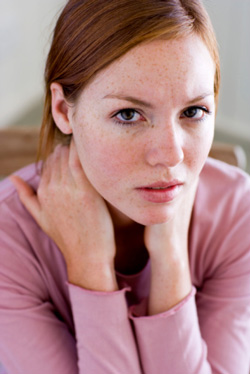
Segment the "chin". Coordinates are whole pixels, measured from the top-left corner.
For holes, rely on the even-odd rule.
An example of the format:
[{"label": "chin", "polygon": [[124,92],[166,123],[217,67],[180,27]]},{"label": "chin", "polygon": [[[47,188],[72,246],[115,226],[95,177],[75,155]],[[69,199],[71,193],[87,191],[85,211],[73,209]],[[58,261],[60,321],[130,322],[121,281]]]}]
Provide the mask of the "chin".
[{"label": "chin", "polygon": [[169,219],[170,218],[164,218],[166,219],[160,218],[153,218],[155,219],[151,218],[153,219],[137,219],[133,221],[141,225],[146,226],[150,226],[160,224],[166,223]]},{"label": "chin", "polygon": [[111,214],[114,224],[118,226],[126,226],[134,222],[144,226],[148,226],[160,224],[165,223],[170,220],[173,214],[173,208],[168,207],[167,209],[159,206],[149,209],[144,210],[139,208],[138,209],[128,210],[127,209],[123,211],[116,208],[108,203],[109,210]]},{"label": "chin", "polygon": [[133,221],[138,223],[144,226],[150,226],[165,223],[171,220],[171,215],[168,213],[170,212],[159,212],[152,214],[152,213],[141,215],[142,216],[137,215],[131,218]]}]

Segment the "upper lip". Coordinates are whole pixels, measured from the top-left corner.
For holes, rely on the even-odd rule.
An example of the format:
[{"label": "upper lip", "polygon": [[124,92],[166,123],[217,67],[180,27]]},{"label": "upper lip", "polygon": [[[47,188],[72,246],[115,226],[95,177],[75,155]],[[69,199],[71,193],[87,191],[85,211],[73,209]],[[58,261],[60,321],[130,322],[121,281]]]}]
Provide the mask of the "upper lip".
[{"label": "upper lip", "polygon": [[178,180],[173,180],[168,182],[163,181],[159,181],[152,184],[140,187],[139,188],[139,189],[150,188],[167,188],[178,185],[182,185],[184,183]]}]

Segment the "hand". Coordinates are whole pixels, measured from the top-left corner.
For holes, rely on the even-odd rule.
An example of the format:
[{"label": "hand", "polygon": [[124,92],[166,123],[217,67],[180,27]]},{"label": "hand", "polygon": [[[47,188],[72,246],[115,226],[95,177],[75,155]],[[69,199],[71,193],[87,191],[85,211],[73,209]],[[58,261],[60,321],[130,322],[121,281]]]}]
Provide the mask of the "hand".
[{"label": "hand", "polygon": [[183,300],[191,291],[191,284],[188,253],[188,236],[194,200],[198,181],[189,188],[183,196],[176,208],[170,220],[164,223],[150,226],[145,228],[144,238],[146,247],[148,250],[151,260],[151,285],[148,310],[149,315],[157,314],[168,310]]},{"label": "hand", "polygon": [[88,180],[80,163],[74,141],[73,139],[70,146],[57,146],[54,152],[48,158],[43,168],[41,180],[36,194],[31,187],[20,178],[16,176],[10,177],[16,187],[21,201],[43,230],[57,244],[65,259],[68,272],[69,281],[85,288],[107,291],[117,289],[114,268],[114,258],[116,252],[113,225],[112,220],[105,202]]},{"label": "hand", "polygon": [[[158,257],[161,252],[170,259],[173,255],[174,259],[178,255],[182,256],[187,252],[188,236],[190,223],[194,201],[198,182],[195,182],[186,192],[180,200],[178,205],[176,206],[172,216],[167,222],[146,227],[144,237],[145,244],[152,258],[153,256]],[[165,250],[165,248],[175,248],[173,251],[169,250]]]}]

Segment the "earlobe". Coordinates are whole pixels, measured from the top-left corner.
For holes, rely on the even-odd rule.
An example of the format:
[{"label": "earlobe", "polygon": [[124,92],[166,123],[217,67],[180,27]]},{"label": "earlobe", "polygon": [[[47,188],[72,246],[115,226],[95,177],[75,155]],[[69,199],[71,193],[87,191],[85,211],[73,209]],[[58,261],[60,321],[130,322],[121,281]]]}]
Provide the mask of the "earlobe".
[{"label": "earlobe", "polygon": [[60,84],[56,83],[52,83],[50,87],[51,91],[52,102],[51,102],[53,118],[57,126],[61,131],[62,133],[67,134],[71,134],[72,132],[72,128],[70,124],[69,113],[69,105],[65,98],[62,87]]}]

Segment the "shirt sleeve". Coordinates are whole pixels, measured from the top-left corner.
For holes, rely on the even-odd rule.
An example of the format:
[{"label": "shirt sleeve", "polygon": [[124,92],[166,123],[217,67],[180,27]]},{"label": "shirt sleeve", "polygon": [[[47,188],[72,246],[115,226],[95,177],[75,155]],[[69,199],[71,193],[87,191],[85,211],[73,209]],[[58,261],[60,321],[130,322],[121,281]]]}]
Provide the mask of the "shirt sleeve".
[{"label": "shirt sleeve", "polygon": [[[75,327],[75,335],[60,316],[50,298],[41,266],[30,244],[28,236],[24,234],[18,222],[11,218],[10,208],[1,209],[0,222],[0,357],[10,374],[54,374],[58,372],[62,374],[157,374],[249,374],[250,350],[250,234],[249,226],[250,218],[250,195],[248,189],[248,195],[241,190],[242,197],[233,201],[227,214],[214,220],[214,227],[219,227],[217,236],[211,234],[212,240],[207,240],[208,251],[206,255],[206,266],[201,269],[204,281],[197,291],[193,288],[191,294],[179,304],[170,310],[155,316],[146,316],[145,309],[141,308],[145,303],[131,309],[129,315],[125,297],[128,288],[112,293],[103,293],[90,291],[68,284]],[[30,229],[34,223],[24,217],[24,222]],[[37,242],[41,240],[37,232]]]},{"label": "shirt sleeve", "polygon": [[[240,289],[241,284],[250,285],[250,268],[248,274],[237,280],[233,279],[235,295],[217,292],[217,288],[224,289],[230,286],[230,281],[214,282],[195,295],[194,291],[181,304],[166,312],[153,316],[140,315],[140,307],[131,308],[130,317],[134,324],[144,374],[181,374],[185,373],[196,374],[249,374],[250,344],[250,293],[244,294]],[[213,286],[213,294],[207,290]],[[239,287],[237,291],[237,282]]]},{"label": "shirt sleeve", "polygon": [[208,278],[197,294],[197,307],[201,330],[201,333],[208,346],[208,359],[215,373],[249,374],[250,368],[250,234],[249,230],[250,224],[250,201],[243,210],[238,204],[238,211],[239,215],[236,220],[228,230],[227,236],[219,243],[217,250],[218,258],[221,257],[221,261],[213,271],[207,274]]},{"label": "shirt sleeve", "polygon": [[212,374],[211,368],[207,360],[207,347],[201,336],[195,300],[195,289],[193,288],[191,293],[179,304],[166,312],[151,316],[144,316],[139,314],[142,312],[140,305],[130,309],[130,317],[133,321],[135,328],[144,374],[164,374],[168,373],[175,374],[181,374],[185,373],[196,374]]},{"label": "shirt sleeve", "polygon": [[[11,219],[8,209],[1,207],[0,222],[0,251],[1,255],[0,270],[0,358],[9,374],[27,374],[58,373],[77,374],[77,354],[75,340],[69,328],[57,315],[49,294],[46,288],[46,282],[42,274],[39,262],[32,250],[28,239],[15,221]],[[41,239],[38,232],[37,241]]]},{"label": "shirt sleeve", "polygon": [[121,374],[140,374],[141,372],[137,349],[133,332],[128,316],[128,309],[125,294],[130,289],[128,288],[114,292],[101,292],[89,291],[70,284],[70,293],[72,304],[74,320],[76,325],[77,347],[79,358],[79,367],[80,373]]},{"label": "shirt sleeve", "polygon": [[[128,318],[128,311],[125,299],[126,290],[122,290],[108,294],[95,293],[70,285],[64,285],[69,290],[74,316],[75,334],[59,313],[51,298],[47,283],[51,276],[31,244],[29,236],[34,224],[20,206],[20,212],[15,211],[14,217],[23,214],[22,225],[28,228],[25,234],[19,222],[13,218],[9,207],[2,204],[0,217],[0,359],[9,374],[56,374],[87,374],[91,373],[100,374],[141,374],[136,344],[131,325]],[[37,243],[42,242],[45,250],[50,250],[41,230],[35,229],[34,239]]]},{"label": "shirt sleeve", "polygon": [[[231,198],[220,199],[219,201],[209,201],[216,207],[212,213],[207,209],[209,221],[203,212],[202,228],[197,220],[196,232],[198,239],[195,244],[195,261],[192,261],[192,272],[197,267],[197,273],[201,274],[202,281],[197,290],[196,295],[192,293],[180,304],[171,310],[154,316],[146,316],[144,311],[137,307],[131,310],[130,317],[134,324],[144,374],[181,374],[185,373],[194,374],[249,374],[250,364],[250,192],[249,179],[245,180],[241,178],[236,189],[232,189]],[[199,241],[203,244],[199,248]]]}]

